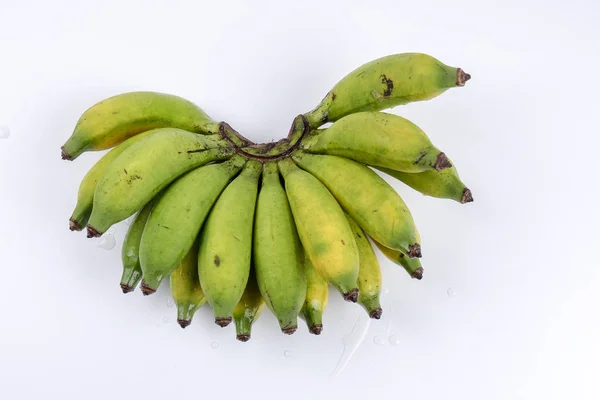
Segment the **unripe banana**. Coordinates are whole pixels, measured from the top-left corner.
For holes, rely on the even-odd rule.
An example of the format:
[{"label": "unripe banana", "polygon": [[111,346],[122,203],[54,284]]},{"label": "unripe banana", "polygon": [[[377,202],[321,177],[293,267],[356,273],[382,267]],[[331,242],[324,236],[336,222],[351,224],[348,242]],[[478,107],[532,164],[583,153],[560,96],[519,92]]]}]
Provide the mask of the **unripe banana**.
[{"label": "unripe banana", "polygon": [[256,276],[253,270],[251,270],[246,287],[242,296],[233,311],[233,317],[235,322],[236,332],[236,337],[238,341],[247,342],[251,337],[251,329],[253,324],[260,316],[264,308],[265,302],[262,297],[256,280]]},{"label": "unripe banana", "polygon": [[87,223],[92,210],[95,189],[98,181],[112,162],[125,150],[155,132],[155,130],[150,130],[130,138],[123,142],[103,156],[88,172],[83,178],[79,187],[76,206],[70,218],[69,223],[70,230],[75,231],[81,231]]},{"label": "unripe banana", "polygon": [[348,158],[364,164],[381,167],[412,173],[433,170],[441,171],[451,166],[446,155],[433,145],[425,133],[417,126],[405,118],[382,112],[363,112],[345,116],[326,129],[313,131],[302,143],[303,150],[310,153],[334,155]]},{"label": "unripe banana", "polygon": [[433,57],[420,53],[402,53],[379,58],[363,65],[351,72],[339,81],[329,92],[317,107],[306,115],[311,128],[315,128],[327,122],[332,122],[350,114],[365,111],[377,111],[417,101],[429,100],[441,94],[450,88],[464,85],[471,77],[460,68],[449,67]]},{"label": "unripe banana", "polygon": [[240,299],[247,284],[250,268],[254,214],[258,188],[258,182],[262,169],[262,165],[255,161],[248,161],[243,170],[227,187],[222,193],[216,202],[207,219],[200,236],[200,247],[198,265],[201,285],[215,316],[215,323],[223,327],[231,322],[233,310]]},{"label": "unripe banana", "polygon": [[315,269],[312,264],[307,254],[305,257],[305,270],[307,281],[307,286],[306,299],[299,315],[306,323],[310,333],[318,335],[322,332],[323,328],[322,316],[326,309],[328,301],[328,294],[329,288],[327,283]]},{"label": "unripe banana", "polygon": [[279,161],[279,168],[284,177],[286,191],[299,236],[302,244],[315,269],[342,294],[346,301],[357,302],[358,294],[357,280],[359,269],[359,260],[358,251],[353,235],[343,211],[333,196],[319,180],[309,173],[300,169],[290,158]]},{"label": "unripe banana", "polygon": [[217,133],[219,128],[219,124],[211,120],[206,113],[194,104],[180,97],[163,93],[149,92],[129,92],[108,98],[97,103],[85,111],[78,121],[71,136],[61,148],[63,159],[73,160],[86,151],[94,151],[108,149],[137,134],[151,129],[171,127],[204,134]]},{"label": "unripe banana", "polygon": [[463,204],[468,203],[473,201],[473,197],[471,192],[460,179],[457,169],[454,166],[439,172],[433,171],[427,171],[413,174],[396,171],[387,168],[375,167],[387,174],[396,178],[415,190],[425,195],[440,198],[451,199]]},{"label": "unripe banana", "polygon": [[360,292],[358,302],[367,312],[372,319],[380,319],[382,314],[382,309],[380,303],[380,299],[382,280],[382,275],[380,266],[371,244],[366,234],[354,220],[346,213],[347,218],[355,236],[355,240],[358,248],[360,261],[360,267],[358,279],[358,285]]},{"label": "unripe banana", "polygon": [[263,166],[262,184],[257,201],[254,231],[253,258],[256,276],[261,293],[269,308],[277,318],[282,332],[286,334],[293,334],[297,328],[297,317],[306,297],[306,275],[304,271],[304,256],[301,242],[298,236],[286,194],[281,184],[277,164],[271,161]]},{"label": "unripe banana", "polygon": [[142,290],[145,295],[154,293],[164,278],[168,276],[178,266],[193,244],[207,215],[218,197],[231,180],[242,168],[246,162],[244,158],[239,156],[235,156],[228,161],[200,167],[185,174],[176,180],[165,190],[164,194],[153,209],[145,228],[140,245],[140,259],[143,272]]},{"label": "unripe banana", "polygon": [[228,158],[235,152],[220,140],[210,136],[199,135],[174,128],[163,128],[128,148],[111,163],[97,183],[92,212],[87,227],[88,237],[96,237],[101,235],[112,225],[132,215],[157,194],[161,190],[182,174],[209,162]]},{"label": "unripe banana", "polygon": [[417,258],[410,258],[401,252],[396,250],[390,249],[386,247],[380,243],[374,240],[375,245],[379,248],[383,255],[384,255],[391,261],[398,265],[402,266],[412,278],[420,280],[422,279],[424,270],[423,269],[420,260]]},{"label": "unripe banana", "polygon": [[120,284],[123,293],[128,293],[134,290],[134,289],[142,278],[142,267],[141,269],[139,254],[141,238],[148,218],[160,194],[157,197],[149,202],[138,212],[130,226],[124,240],[121,253],[123,268],[122,276]]},{"label": "unripe banana", "polygon": [[417,240],[417,230],[410,212],[405,203],[394,189],[374,171],[367,167],[354,161],[342,157],[325,155],[314,155],[298,152],[292,156],[299,166],[319,179],[335,197],[345,211],[372,237],[386,246],[404,252],[411,257],[421,257],[421,246]]},{"label": "unripe banana", "polygon": [[206,303],[206,299],[200,285],[198,274],[198,241],[196,240],[195,245],[191,246],[188,252],[179,265],[171,274],[170,279],[170,288],[173,299],[177,307],[177,321],[181,328],[185,328],[190,325],[195,312]]}]

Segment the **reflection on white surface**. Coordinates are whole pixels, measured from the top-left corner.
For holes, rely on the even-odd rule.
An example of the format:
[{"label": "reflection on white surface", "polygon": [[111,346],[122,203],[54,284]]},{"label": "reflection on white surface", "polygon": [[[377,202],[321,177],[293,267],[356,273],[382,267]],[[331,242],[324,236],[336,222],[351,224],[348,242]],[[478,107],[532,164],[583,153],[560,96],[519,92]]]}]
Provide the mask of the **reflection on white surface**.
[{"label": "reflection on white surface", "polygon": [[101,236],[98,242],[97,247],[101,248],[108,251],[108,250],[112,250],[116,245],[116,240],[114,232],[115,231],[114,227],[111,227],[110,229]]},{"label": "reflection on white surface", "polygon": [[10,135],[10,130],[7,126],[3,125],[0,125],[0,139],[5,139],[9,137]]},{"label": "reflection on white surface", "polygon": [[360,315],[357,319],[352,331],[349,335],[342,337],[342,343],[344,348],[336,366],[334,370],[330,376],[339,376],[343,371],[356,351],[363,342],[365,338],[371,323],[371,319],[366,315]]}]

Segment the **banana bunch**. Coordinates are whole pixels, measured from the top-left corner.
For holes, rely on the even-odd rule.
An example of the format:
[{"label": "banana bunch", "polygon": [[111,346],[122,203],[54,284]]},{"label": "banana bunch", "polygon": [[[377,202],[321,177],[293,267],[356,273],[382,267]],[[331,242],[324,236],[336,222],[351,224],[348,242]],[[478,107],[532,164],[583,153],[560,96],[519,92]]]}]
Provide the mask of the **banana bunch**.
[{"label": "banana bunch", "polygon": [[152,295],[167,277],[181,328],[189,326],[197,309],[207,303],[213,310],[215,323],[223,328],[234,321],[238,341],[250,340],[252,326],[266,306],[276,317],[282,333],[291,334],[297,330],[299,316],[312,334],[321,334],[330,286],[348,302],[359,303],[373,319],[381,318],[382,273],[374,248],[407,271],[412,278],[423,279],[421,240],[411,212],[399,194],[375,171],[388,174],[425,195],[467,203],[474,200],[470,191],[462,182],[452,162],[417,125],[399,116],[382,111],[395,106],[433,98],[453,87],[462,87],[471,76],[426,54],[409,53],[387,56],[363,65],[340,80],[314,109],[295,118],[287,138],[268,144],[256,144],[242,136],[226,123],[213,121],[201,108],[177,96],[152,92],[135,92],[118,95],[95,104],[83,113],[61,151],[63,159],[73,160],[85,152],[111,149],[83,177],[69,224],[71,230],[80,231],[86,228],[88,237],[99,237],[113,225],[134,215],[123,243],[121,289],[127,294],[139,285],[144,295]]}]

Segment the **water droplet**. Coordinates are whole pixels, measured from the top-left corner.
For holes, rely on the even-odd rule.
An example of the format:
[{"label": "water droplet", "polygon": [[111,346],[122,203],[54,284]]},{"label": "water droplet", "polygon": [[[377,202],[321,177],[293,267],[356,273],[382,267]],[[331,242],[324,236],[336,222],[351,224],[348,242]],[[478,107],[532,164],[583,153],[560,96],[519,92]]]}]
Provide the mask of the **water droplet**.
[{"label": "water droplet", "polygon": [[211,346],[212,349],[217,349],[219,347],[219,343],[216,341],[212,341],[210,346]]},{"label": "water droplet", "polygon": [[7,139],[10,135],[10,130],[7,126],[1,125],[0,126],[0,139]]},{"label": "water droplet", "polygon": [[389,338],[389,343],[394,346],[399,345],[401,343],[399,338],[395,335],[391,335]]},{"label": "water droplet", "polygon": [[98,242],[97,247],[101,248],[108,251],[108,250],[112,250],[116,245],[116,239],[114,233],[114,229],[111,228],[101,236]]},{"label": "water droplet", "polygon": [[383,293],[385,295],[389,294],[390,290],[389,289],[385,289]]},{"label": "water droplet", "polygon": [[447,290],[447,294],[449,297],[453,297],[457,295],[456,294],[455,290],[451,287],[450,286]]},{"label": "water droplet", "polygon": [[381,336],[377,335],[378,336],[374,336],[373,340],[376,345],[383,346],[385,345],[385,341],[384,340]]},{"label": "water droplet", "polygon": [[170,322],[170,318],[168,316],[164,316],[163,318],[163,322],[165,323],[169,323]]},{"label": "water droplet", "polygon": [[290,357],[292,356],[292,351],[290,350],[285,350],[284,352],[284,356],[289,358]]},{"label": "water droplet", "polygon": [[330,376],[339,376],[343,371],[356,351],[363,342],[365,338],[371,323],[371,318],[365,315],[362,315],[357,318],[351,333],[342,338],[342,343],[344,347],[337,364]]},{"label": "water droplet", "polygon": [[159,324],[154,325],[158,328],[159,328],[162,326]]},{"label": "water droplet", "polygon": [[175,303],[172,297],[168,296],[167,295],[166,303],[167,307],[171,308],[173,307]]}]

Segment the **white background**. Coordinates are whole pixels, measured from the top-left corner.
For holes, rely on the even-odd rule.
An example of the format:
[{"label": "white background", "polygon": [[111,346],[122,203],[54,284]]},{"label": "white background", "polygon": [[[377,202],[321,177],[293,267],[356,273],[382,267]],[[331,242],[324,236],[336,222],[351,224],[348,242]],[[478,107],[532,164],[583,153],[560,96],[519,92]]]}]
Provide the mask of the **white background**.
[{"label": "white background", "polygon": [[[600,399],[600,287],[598,187],[599,105],[598,6],[592,1],[307,1],[300,2],[156,1],[0,1],[0,126],[0,227],[0,399],[27,399],[61,395],[65,399],[145,398],[344,399]],[[86,154],[73,162],[61,161],[59,151],[81,113],[96,101],[125,91],[154,90],[180,95],[202,106],[214,119],[225,120],[256,142],[285,137],[293,117],[314,107],[339,78],[363,63],[385,55],[411,51],[425,52],[472,74],[472,81],[431,101],[395,108],[393,112],[413,120],[452,158],[476,200],[467,205],[424,197],[397,183],[393,183],[412,210],[423,239],[425,277],[421,282],[409,279],[405,271],[382,259],[385,287],[383,320],[368,322],[359,306],[347,304],[333,293],[321,337],[309,336],[304,325],[290,338],[279,333],[275,318],[266,312],[256,324],[251,343],[236,343],[232,326],[223,330],[213,324],[208,307],[200,310],[190,328],[182,331],[176,323],[175,308],[168,304],[168,284],[146,299],[138,290],[126,296],[119,289],[121,243],[126,227],[123,222],[115,228],[116,248],[67,229],[80,178],[101,154]]]}]

